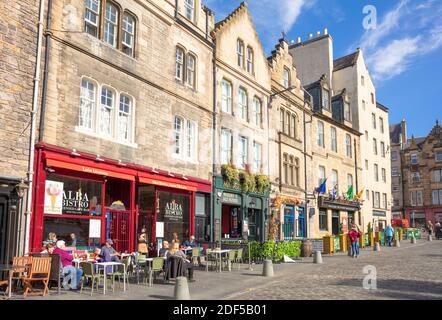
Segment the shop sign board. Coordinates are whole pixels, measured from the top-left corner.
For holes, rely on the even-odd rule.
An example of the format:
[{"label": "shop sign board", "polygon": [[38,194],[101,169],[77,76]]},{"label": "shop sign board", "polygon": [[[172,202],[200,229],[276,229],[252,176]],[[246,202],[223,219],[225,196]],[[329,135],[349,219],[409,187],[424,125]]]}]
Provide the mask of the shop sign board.
[{"label": "shop sign board", "polygon": [[45,192],[44,209],[45,213],[52,214],[62,214],[64,203],[64,192],[63,188],[64,186],[63,182],[54,181],[46,180],[45,187]]},{"label": "shop sign board", "polygon": [[225,203],[239,205],[241,205],[241,196],[233,193],[223,192],[222,198],[222,202]]},{"label": "shop sign board", "polygon": [[182,204],[177,203],[176,200],[172,200],[171,202],[167,202],[165,206],[164,213],[164,218],[169,220],[178,221],[183,219],[183,208]]}]

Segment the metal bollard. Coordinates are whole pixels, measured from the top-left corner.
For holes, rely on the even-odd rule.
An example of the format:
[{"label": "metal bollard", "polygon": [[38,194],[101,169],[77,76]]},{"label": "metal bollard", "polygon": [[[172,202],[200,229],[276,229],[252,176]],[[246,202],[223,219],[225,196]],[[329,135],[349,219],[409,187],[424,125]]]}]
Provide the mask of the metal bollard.
[{"label": "metal bollard", "polygon": [[187,279],[186,277],[177,277],[176,280],[174,292],[174,299],[177,300],[190,300],[190,296]]},{"label": "metal bollard", "polygon": [[396,247],[400,247],[400,243],[399,239],[396,239],[394,243],[395,248]]},{"label": "metal bollard", "polygon": [[379,242],[375,242],[374,247],[374,251],[381,251],[380,248],[380,243]]},{"label": "metal bollard", "polygon": [[263,273],[262,275],[266,277],[272,277],[274,276],[273,265],[272,260],[265,260],[264,262],[263,269]]},{"label": "metal bollard", "polygon": [[314,252],[313,263],[319,264],[322,264],[323,262],[322,258],[321,251],[316,251]]},{"label": "metal bollard", "polygon": [[432,241],[432,235],[428,235],[428,239],[427,237],[428,241]]}]

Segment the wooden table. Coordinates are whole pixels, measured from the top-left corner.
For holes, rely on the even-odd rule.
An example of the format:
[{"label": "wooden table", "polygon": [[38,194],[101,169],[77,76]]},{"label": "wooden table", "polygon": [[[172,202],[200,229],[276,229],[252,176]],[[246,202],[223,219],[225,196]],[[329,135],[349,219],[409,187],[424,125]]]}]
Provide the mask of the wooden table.
[{"label": "wooden table", "polygon": [[124,270],[123,275],[123,291],[126,291],[126,265],[120,262],[97,262],[96,265],[105,267],[104,268],[104,281],[103,294],[107,293],[106,292],[106,288],[107,270],[107,266],[112,266],[112,272],[114,272],[114,266],[117,266],[122,265]]},{"label": "wooden table", "polygon": [[18,265],[2,264],[4,265],[0,265],[0,271],[8,271],[9,276],[8,283],[8,299],[11,298],[12,294],[12,276],[15,270],[20,269],[25,269],[29,267],[29,265]]}]

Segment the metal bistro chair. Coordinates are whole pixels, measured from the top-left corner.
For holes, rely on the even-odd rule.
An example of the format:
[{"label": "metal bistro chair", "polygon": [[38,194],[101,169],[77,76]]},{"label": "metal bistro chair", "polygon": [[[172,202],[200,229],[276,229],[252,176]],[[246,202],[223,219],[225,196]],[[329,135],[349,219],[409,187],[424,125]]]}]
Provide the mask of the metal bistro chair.
[{"label": "metal bistro chair", "polygon": [[43,292],[43,296],[49,293],[48,286],[51,268],[51,257],[42,257],[40,258],[36,257],[32,259],[32,263],[29,274],[22,278],[25,286],[24,295],[25,298],[27,296],[29,291],[32,290],[32,282],[41,281],[43,282],[44,286]]},{"label": "metal bistro chair", "polygon": [[236,250],[229,250],[229,255],[221,260],[226,263],[226,266],[230,272],[231,270],[231,268],[235,262],[236,256]]},{"label": "metal bistro chair", "polygon": [[124,274],[126,271],[126,275],[125,277],[127,285],[128,290],[129,288],[129,278],[127,272],[130,262],[130,257],[121,260],[121,263],[123,263],[125,267],[121,266],[117,266],[118,270],[113,270],[113,272],[107,273],[112,279],[112,288],[114,292],[114,287],[115,279],[118,278],[118,284],[121,289],[121,279],[122,277],[124,282]]},{"label": "metal bistro chair", "polygon": [[147,263],[147,256],[145,255],[137,255],[135,259],[135,270],[137,277],[137,284],[139,284],[139,276],[141,270],[144,274],[145,277],[146,273],[145,275],[145,270]]},{"label": "metal bistro chair", "polygon": [[194,266],[198,266],[199,262],[200,255],[201,249],[200,247],[194,247],[196,248],[192,248],[192,253],[191,260],[194,265]]},{"label": "metal bistro chair", "polygon": [[82,293],[85,279],[86,280],[90,280],[92,282],[91,285],[91,296],[92,296],[94,288],[95,283],[97,292],[99,289],[100,280],[104,279],[104,274],[98,272],[94,272],[94,266],[92,263],[88,262],[81,262],[80,265],[83,271],[83,273],[81,281],[81,286],[80,293]]},{"label": "metal bistro chair", "polygon": [[206,251],[206,255],[204,256],[206,271],[207,273],[209,269],[209,263],[212,268],[214,264],[216,269],[217,265],[217,262],[216,255],[212,253],[212,249],[207,248]]},{"label": "metal bistro chair", "polygon": [[149,286],[152,286],[153,284],[153,278],[157,279],[156,278],[156,274],[159,273],[164,272],[165,274],[165,267],[164,269],[165,263],[165,259],[161,257],[154,257],[152,261],[152,267],[146,267],[148,268],[147,272],[149,275]]},{"label": "metal bistro chair", "polygon": [[240,270],[241,266],[241,265],[243,262],[243,248],[241,248],[236,251],[236,257],[235,262],[236,262],[238,266],[238,270]]}]

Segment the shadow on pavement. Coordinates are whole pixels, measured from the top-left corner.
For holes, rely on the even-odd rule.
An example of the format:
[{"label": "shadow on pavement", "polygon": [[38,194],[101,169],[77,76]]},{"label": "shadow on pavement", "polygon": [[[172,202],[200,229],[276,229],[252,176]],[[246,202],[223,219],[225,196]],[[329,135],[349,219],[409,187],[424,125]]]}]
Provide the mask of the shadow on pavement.
[{"label": "shadow on pavement", "polygon": [[157,295],[149,295],[149,297],[162,300],[174,300],[173,298],[169,296]]}]

